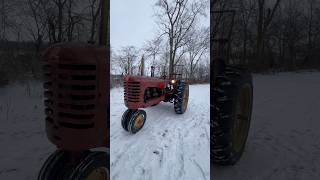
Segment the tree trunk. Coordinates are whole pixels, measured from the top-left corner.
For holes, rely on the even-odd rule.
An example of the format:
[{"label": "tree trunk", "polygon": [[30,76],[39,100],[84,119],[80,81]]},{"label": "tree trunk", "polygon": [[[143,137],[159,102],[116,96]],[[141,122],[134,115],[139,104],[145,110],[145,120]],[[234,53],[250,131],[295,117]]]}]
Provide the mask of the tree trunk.
[{"label": "tree trunk", "polygon": [[62,29],[63,13],[63,6],[61,2],[61,0],[59,0],[58,11],[59,11],[58,14],[58,41],[61,42],[62,42]]},{"label": "tree trunk", "polygon": [[260,66],[264,64],[263,57],[263,52],[264,34],[264,28],[263,30],[264,22],[264,0],[259,0],[258,6],[259,4],[258,15],[257,35],[256,56],[256,65],[258,69],[262,67]]},{"label": "tree trunk", "polygon": [[174,69],[174,58],[173,43],[173,38],[170,38],[170,43],[169,41],[170,45],[169,59],[170,57],[169,62],[169,78],[171,79],[173,75]]}]

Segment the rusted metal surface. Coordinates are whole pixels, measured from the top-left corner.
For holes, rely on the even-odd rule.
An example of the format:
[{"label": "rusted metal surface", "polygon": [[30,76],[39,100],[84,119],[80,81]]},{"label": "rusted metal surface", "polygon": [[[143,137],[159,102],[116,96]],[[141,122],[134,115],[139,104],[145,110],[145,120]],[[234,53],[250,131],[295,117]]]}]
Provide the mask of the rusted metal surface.
[{"label": "rusted metal surface", "polygon": [[168,81],[162,79],[149,77],[133,76],[125,76],[124,79],[124,97],[125,105],[130,109],[135,109],[148,107],[152,105],[157,104],[165,99],[165,94],[159,95],[159,97],[155,97],[149,100],[145,100],[145,92],[147,88],[157,88],[163,90],[166,88]]},{"label": "rusted metal surface", "polygon": [[99,47],[83,43],[81,44],[65,43],[67,44],[57,44],[47,49],[44,55],[44,76],[45,80],[44,84],[46,123],[46,129],[49,140],[59,148],[71,151],[76,151],[99,147],[109,147],[109,130],[107,112],[107,104],[109,100],[107,92],[109,89],[108,77],[109,67],[107,56],[108,50],[104,47]]}]

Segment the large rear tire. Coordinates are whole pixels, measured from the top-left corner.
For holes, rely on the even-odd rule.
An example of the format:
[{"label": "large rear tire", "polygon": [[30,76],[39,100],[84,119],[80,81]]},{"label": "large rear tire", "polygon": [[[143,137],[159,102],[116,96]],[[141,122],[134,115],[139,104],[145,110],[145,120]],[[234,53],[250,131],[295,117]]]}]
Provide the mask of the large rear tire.
[{"label": "large rear tire", "polygon": [[252,78],[251,74],[245,69],[231,66],[227,66],[221,75],[220,73],[216,78],[213,91],[213,103],[211,111],[213,114],[211,121],[211,125],[213,129],[211,132],[211,158],[214,163],[221,165],[234,165],[240,158],[244,151],[248,135],[250,125],[252,110],[253,91]]},{"label": "large rear tire", "polygon": [[186,110],[188,105],[189,95],[189,86],[188,84],[184,82],[180,82],[177,86],[177,87],[174,99],[174,108],[176,113],[179,114],[183,114]]}]

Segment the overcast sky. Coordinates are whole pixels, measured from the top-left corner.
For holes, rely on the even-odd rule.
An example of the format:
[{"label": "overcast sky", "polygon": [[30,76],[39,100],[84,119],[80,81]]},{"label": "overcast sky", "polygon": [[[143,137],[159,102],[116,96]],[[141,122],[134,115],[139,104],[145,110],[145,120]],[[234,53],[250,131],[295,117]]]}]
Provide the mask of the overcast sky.
[{"label": "overcast sky", "polygon": [[[111,0],[110,15],[110,35],[111,47],[116,51],[120,49],[125,46],[132,45],[141,48],[147,40],[151,40],[156,34],[157,30],[157,26],[155,23],[154,10],[154,6],[157,0]],[[209,24],[209,17],[202,20],[202,24]]]},{"label": "overcast sky", "polygon": [[147,40],[151,40],[154,36],[157,28],[157,26],[154,22],[153,11],[156,0],[111,0],[110,15],[110,31],[111,45],[114,50],[118,50],[124,46],[133,45],[138,47],[142,47],[143,43]]}]

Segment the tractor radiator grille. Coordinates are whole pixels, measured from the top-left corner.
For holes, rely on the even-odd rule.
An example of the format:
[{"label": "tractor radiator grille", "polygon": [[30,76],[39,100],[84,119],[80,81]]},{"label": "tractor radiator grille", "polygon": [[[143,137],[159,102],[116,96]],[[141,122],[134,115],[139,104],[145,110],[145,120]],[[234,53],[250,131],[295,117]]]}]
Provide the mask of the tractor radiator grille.
[{"label": "tractor radiator grille", "polygon": [[[48,63],[44,65],[44,75],[45,81],[44,86],[45,90],[44,94],[45,98],[45,107],[46,121],[56,127],[62,126],[66,128],[79,129],[86,129],[94,127],[96,97],[97,93],[96,80],[96,64],[62,64]],[[53,137],[57,140],[63,137]]]},{"label": "tractor radiator grille", "polygon": [[140,102],[140,97],[141,87],[140,82],[132,82],[128,81],[130,82],[124,82],[124,96],[125,102]]}]

